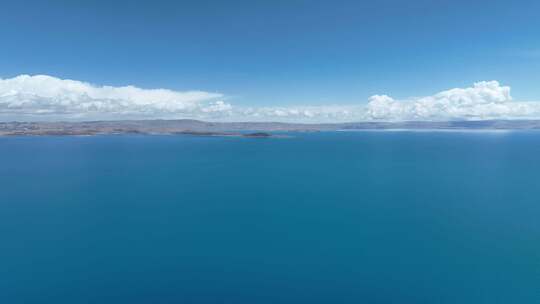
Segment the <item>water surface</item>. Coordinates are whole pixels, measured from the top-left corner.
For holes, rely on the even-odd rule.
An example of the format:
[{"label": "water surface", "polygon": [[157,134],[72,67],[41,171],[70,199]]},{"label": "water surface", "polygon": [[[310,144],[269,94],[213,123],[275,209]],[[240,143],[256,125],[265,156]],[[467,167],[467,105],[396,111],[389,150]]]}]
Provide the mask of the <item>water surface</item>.
[{"label": "water surface", "polygon": [[540,303],[540,133],[528,132],[483,133],[415,132],[338,132],[313,134],[296,134],[294,138],[272,139],[218,138],[180,136],[18,137],[0,138],[0,303],[367,303]]}]

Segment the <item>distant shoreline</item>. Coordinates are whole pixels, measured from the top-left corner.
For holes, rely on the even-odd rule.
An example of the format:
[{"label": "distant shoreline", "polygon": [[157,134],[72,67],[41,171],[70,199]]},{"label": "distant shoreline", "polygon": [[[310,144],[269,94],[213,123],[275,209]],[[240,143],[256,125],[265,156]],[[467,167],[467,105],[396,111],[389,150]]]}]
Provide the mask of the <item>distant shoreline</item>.
[{"label": "distant shoreline", "polygon": [[209,122],[196,120],[182,119],[180,120],[131,120],[109,121],[73,122],[0,122],[0,136],[77,136],[133,134],[150,135],[175,135],[237,137],[251,137],[256,138],[277,137],[276,132],[309,132],[334,131],[478,131],[540,130],[540,120],[496,120],[474,121],[439,121],[435,122],[421,121],[391,122],[324,123],[317,124],[270,122]]}]

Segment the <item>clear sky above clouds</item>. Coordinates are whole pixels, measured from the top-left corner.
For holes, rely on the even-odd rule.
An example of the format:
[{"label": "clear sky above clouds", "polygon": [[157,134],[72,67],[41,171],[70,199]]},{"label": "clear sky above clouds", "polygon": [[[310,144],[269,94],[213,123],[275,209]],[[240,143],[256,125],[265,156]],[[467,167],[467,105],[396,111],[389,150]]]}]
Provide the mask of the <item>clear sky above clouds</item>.
[{"label": "clear sky above clouds", "polygon": [[[453,88],[460,88],[466,92],[479,92],[475,83],[496,80],[498,85],[490,84],[496,95],[509,86],[513,89],[504,99],[490,99],[493,95],[472,94],[469,101],[453,95],[442,103],[430,104],[430,118],[437,116],[455,118],[467,102],[481,105],[481,109],[464,108],[477,114],[464,115],[474,117],[496,112],[501,117],[519,114],[513,103],[510,110],[501,110],[500,103],[540,100],[540,1],[384,1],[277,1],[22,1],[3,1],[0,13],[0,113],[14,117],[47,113],[76,115],[91,112],[98,118],[108,113],[111,117],[126,112],[138,117],[185,117],[219,118],[224,110],[231,117],[260,115],[254,117],[296,117],[296,113],[305,118],[325,112],[325,118],[359,119],[372,118],[362,106],[370,103],[407,119],[419,117],[418,101]],[[77,87],[62,81],[66,79],[80,81],[94,89]],[[456,106],[456,97],[459,109],[451,113],[439,113],[441,107]],[[49,78],[15,77],[24,74],[53,76]],[[527,104],[527,115],[537,113],[534,105]],[[383,95],[391,96],[392,104],[381,104]],[[168,89],[170,93],[148,91],[156,88]],[[135,91],[117,88],[133,84]],[[98,90],[103,85],[111,86],[112,90]],[[186,101],[186,94],[200,98]]]}]

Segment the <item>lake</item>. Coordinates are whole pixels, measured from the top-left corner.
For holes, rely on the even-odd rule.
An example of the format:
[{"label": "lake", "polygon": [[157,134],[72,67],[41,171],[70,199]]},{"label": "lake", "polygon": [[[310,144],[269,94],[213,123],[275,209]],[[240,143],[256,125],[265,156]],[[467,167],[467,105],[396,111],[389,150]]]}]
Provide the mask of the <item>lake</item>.
[{"label": "lake", "polygon": [[296,133],[290,138],[240,138],[168,136],[22,137],[0,137],[0,303],[238,303],[540,303],[540,131],[456,132],[368,131],[360,132]]}]

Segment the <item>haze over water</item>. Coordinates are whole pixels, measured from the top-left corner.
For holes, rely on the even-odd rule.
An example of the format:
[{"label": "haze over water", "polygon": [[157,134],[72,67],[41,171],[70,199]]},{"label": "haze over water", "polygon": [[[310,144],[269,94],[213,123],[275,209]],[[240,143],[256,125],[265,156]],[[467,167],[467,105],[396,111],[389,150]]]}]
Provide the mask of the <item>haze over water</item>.
[{"label": "haze over water", "polygon": [[540,303],[540,161],[540,133],[536,132],[351,132],[295,134],[293,138],[263,139],[169,136],[23,137],[0,137],[0,303],[399,303]]}]

